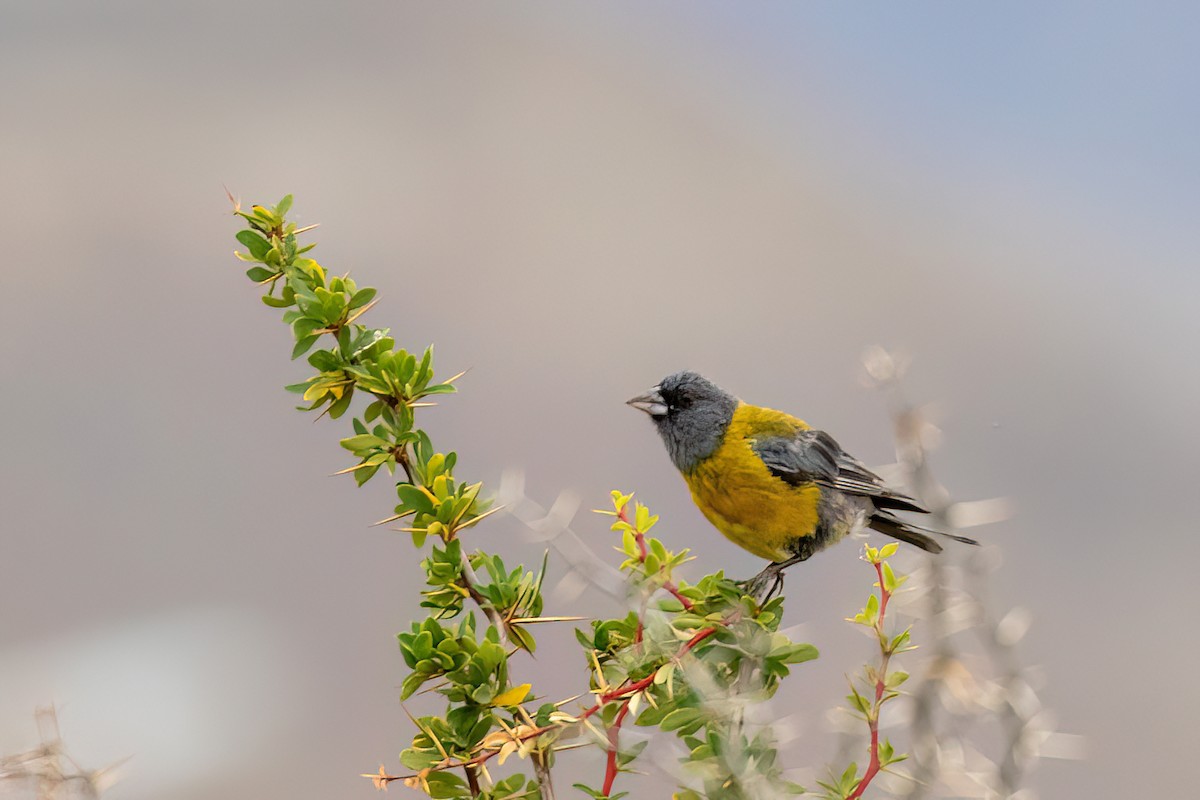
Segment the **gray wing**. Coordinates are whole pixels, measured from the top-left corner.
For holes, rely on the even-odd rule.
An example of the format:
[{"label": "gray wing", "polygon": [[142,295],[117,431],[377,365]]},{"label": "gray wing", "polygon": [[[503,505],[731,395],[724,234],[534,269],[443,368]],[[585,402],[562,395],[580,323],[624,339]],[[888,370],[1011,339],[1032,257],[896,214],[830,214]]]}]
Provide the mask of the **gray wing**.
[{"label": "gray wing", "polygon": [[914,498],[888,488],[879,476],[870,471],[862,462],[845,452],[831,436],[825,432],[810,429],[799,431],[793,436],[766,437],[752,441],[751,447],[775,476],[792,485],[814,483],[850,494],[871,498],[877,508],[927,512]]}]

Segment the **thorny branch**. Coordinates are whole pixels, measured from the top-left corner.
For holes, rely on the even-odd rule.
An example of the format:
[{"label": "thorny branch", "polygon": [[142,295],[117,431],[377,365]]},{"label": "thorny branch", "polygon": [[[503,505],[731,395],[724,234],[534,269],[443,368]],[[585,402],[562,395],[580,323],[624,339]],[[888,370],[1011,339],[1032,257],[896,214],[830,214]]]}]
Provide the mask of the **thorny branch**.
[{"label": "thorny branch", "polygon": [[671,663],[677,663],[693,649],[717,632],[718,627],[710,626],[698,631],[681,647],[671,659],[658,667],[645,677],[600,694],[596,703],[583,711],[576,717],[563,714],[561,719],[544,726],[532,726],[524,725],[514,729],[509,735],[490,741],[485,739],[482,752],[470,759],[459,761],[448,760],[415,774],[397,776],[387,774],[381,769],[379,774],[369,775],[379,788],[398,779],[414,786],[431,772],[483,765],[506,750],[506,746],[524,744],[548,733],[564,730],[585,721],[599,712],[608,703],[635,695],[652,685],[660,669]]}]

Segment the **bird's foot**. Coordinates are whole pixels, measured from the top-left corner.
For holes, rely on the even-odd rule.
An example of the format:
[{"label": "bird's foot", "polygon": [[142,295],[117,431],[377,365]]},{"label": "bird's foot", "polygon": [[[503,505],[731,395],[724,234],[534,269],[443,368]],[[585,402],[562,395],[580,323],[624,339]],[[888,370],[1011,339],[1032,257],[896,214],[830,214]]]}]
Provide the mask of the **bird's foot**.
[{"label": "bird's foot", "polygon": [[740,582],[746,595],[752,597],[761,604],[765,604],[782,590],[784,579],[783,570],[790,564],[779,562],[770,564],[757,575],[750,579]]}]

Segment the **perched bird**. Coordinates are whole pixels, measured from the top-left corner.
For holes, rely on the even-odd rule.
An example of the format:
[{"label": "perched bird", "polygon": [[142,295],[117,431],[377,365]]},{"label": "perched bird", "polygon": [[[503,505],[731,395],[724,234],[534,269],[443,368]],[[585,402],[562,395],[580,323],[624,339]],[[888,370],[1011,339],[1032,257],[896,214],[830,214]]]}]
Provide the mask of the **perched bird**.
[{"label": "perched bird", "polygon": [[813,429],[803,421],[779,411],[746,404],[694,372],[679,372],[665,378],[649,391],[627,402],[651,417],[675,466],[681,472],[699,509],[718,530],[737,545],[773,563],[748,582],[748,592],[769,597],[781,587],[783,569],[807,559],[863,525],[933,553],[943,551],[933,534],[975,545],[974,540],[913,525],[894,516],[895,511],[929,513],[915,499],[888,487],[860,461],[844,451],[828,433]]}]

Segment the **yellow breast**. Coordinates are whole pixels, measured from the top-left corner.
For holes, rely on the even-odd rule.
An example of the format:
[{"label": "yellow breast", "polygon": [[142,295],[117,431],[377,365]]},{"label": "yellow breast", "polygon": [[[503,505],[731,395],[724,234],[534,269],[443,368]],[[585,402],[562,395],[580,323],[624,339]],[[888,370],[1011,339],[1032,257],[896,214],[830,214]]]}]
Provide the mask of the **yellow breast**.
[{"label": "yellow breast", "polygon": [[815,484],[792,486],[774,476],[753,450],[752,445],[756,437],[787,435],[808,427],[804,422],[781,412],[741,404],[735,412],[722,444],[715,453],[684,476],[696,504],[712,524],[731,541],[755,555],[775,561],[782,560],[791,555],[789,544],[798,538],[811,535],[817,527],[820,490]]}]

